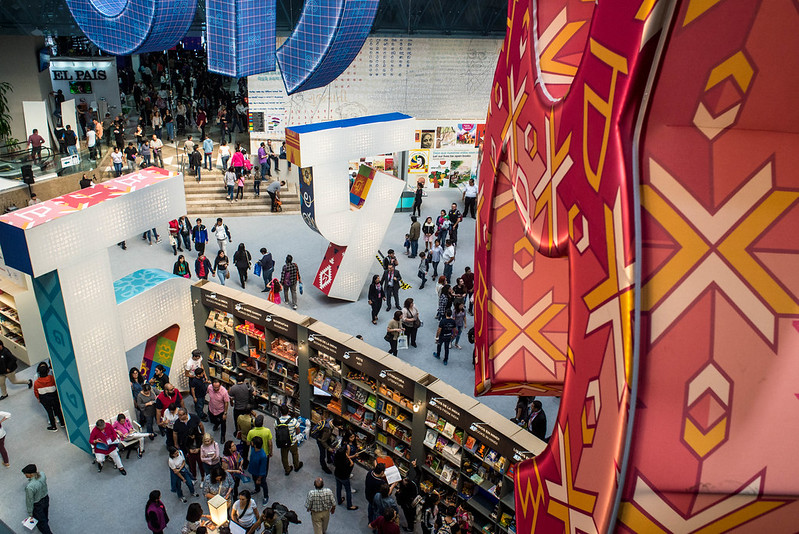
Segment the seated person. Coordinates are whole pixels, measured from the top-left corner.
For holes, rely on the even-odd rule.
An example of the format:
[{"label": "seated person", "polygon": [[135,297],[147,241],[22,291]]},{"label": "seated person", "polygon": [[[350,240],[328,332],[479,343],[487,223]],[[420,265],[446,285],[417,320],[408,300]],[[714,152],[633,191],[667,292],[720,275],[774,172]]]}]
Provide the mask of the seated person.
[{"label": "seated person", "polygon": [[140,459],[144,452],[144,437],[154,437],[156,434],[141,432],[136,432],[131,422],[124,414],[120,413],[117,417],[117,419],[113,424],[113,428],[121,441],[125,441],[138,439],[138,455]]},{"label": "seated person", "polygon": [[111,425],[107,425],[104,420],[99,419],[96,423],[90,434],[90,443],[93,447],[96,461],[98,465],[98,472],[102,471],[104,462],[107,456],[110,456],[122,475],[127,475],[117,449],[119,442],[117,435]]}]

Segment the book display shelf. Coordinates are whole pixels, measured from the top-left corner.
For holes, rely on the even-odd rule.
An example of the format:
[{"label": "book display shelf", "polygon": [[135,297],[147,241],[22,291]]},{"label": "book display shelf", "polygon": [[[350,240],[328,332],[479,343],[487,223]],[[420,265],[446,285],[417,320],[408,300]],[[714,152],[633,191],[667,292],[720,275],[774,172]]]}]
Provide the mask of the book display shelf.
[{"label": "book display shelf", "polygon": [[[274,417],[278,416],[279,407],[285,403],[293,415],[300,415],[300,375],[297,339],[297,322],[290,322],[269,312],[268,307],[256,307],[262,304],[257,298],[254,305],[242,301],[254,298],[244,293],[239,293],[240,300],[234,300],[233,295],[222,294],[225,289],[218,291],[201,291],[201,297],[196,308],[202,308],[205,315],[202,329],[197,329],[205,335],[204,343],[206,351],[209,376],[218,378],[228,387],[233,384],[232,377],[242,373],[253,385],[255,397],[262,411]],[[308,319],[297,314],[290,318],[301,323]]]},{"label": "book display shelf", "polygon": [[38,308],[35,297],[30,285],[31,281],[29,277],[16,272],[13,279],[6,275],[7,268],[3,267],[0,271],[0,338],[13,355],[27,365],[35,364],[37,355],[46,354],[47,348]]},{"label": "book display shelf", "polygon": [[377,460],[397,467],[404,476],[414,459],[421,474],[420,487],[426,490],[438,489],[443,501],[462,506],[473,514],[472,532],[499,534],[515,533],[514,463],[542,452],[546,444],[486,406],[434,376],[333,327],[258,298],[211,282],[200,282],[192,288],[194,299],[199,344],[205,349],[209,374],[229,384],[233,374],[243,373],[252,379],[262,412],[275,416],[280,405],[286,403],[293,412],[316,422],[328,417],[355,433],[357,446],[362,452],[355,461],[369,470]]}]

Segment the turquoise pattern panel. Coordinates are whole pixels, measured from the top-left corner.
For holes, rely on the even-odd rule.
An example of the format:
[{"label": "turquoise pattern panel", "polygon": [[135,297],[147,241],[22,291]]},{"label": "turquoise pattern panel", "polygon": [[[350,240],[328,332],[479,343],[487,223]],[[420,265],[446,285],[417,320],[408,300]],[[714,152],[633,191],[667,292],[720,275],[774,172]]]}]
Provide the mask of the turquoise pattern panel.
[{"label": "turquoise pattern panel", "polygon": [[161,269],[141,269],[115,281],[114,286],[115,298],[118,305],[170,279],[179,277]]},{"label": "turquoise pattern panel", "polygon": [[33,279],[33,287],[38,304],[51,361],[68,435],[70,442],[87,452],[91,452],[89,441],[89,424],[68,321],[66,314],[62,291],[57,270]]}]

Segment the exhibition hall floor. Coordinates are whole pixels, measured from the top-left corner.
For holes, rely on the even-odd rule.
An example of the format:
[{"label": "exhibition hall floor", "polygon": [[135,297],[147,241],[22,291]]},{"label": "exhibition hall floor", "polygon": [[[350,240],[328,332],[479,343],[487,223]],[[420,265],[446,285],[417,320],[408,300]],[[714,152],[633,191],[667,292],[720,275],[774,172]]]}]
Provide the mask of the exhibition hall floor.
[{"label": "exhibition hall floor", "polygon": [[[0,517],[15,532],[27,532],[20,523],[26,517],[24,491],[25,479],[19,470],[28,463],[34,462],[47,474],[50,493],[50,518],[54,533],[101,532],[147,532],[143,515],[148,493],[153,489],[160,489],[171,520],[166,532],[178,533],[184,522],[186,508],[170,490],[166,452],[161,439],[147,443],[148,449],[143,458],[123,459],[128,475],[124,478],[108,465],[102,473],[97,473],[88,455],[66,442],[64,432],[49,433],[44,412],[31,392],[23,386],[9,385],[9,397],[0,402],[0,410],[13,414],[4,426],[7,431],[6,446],[11,457],[11,469],[0,468]],[[334,301],[311,285],[328,242],[307,227],[298,213],[277,216],[247,217],[226,219],[232,235],[231,253],[239,243],[244,243],[255,259],[260,257],[258,250],[265,245],[271,252],[280,268],[287,254],[293,255],[304,281],[305,294],[299,297],[298,311],[353,335],[360,334],[372,345],[387,350],[389,345],[382,339],[391,314],[383,308],[378,325],[372,325],[365,287],[361,299],[354,303]],[[472,347],[464,335],[461,340],[462,350],[452,349],[448,366],[433,358],[436,304],[435,283],[430,280],[422,291],[416,274],[418,259],[409,259],[403,253],[404,236],[410,225],[409,213],[394,213],[381,249],[395,248],[400,263],[399,271],[414,288],[400,292],[400,300],[413,296],[424,323],[417,337],[418,348],[399,351],[400,358],[440,378],[469,395],[473,394],[474,377],[471,359]],[[271,502],[278,501],[297,511],[305,523],[291,528],[294,533],[310,532],[310,517],[303,507],[305,498],[314,478],[321,473],[315,443],[306,443],[299,449],[305,468],[289,477],[282,476],[278,456],[272,460],[269,482]],[[158,228],[163,241],[150,246],[137,235],[128,239],[126,252],[115,245],[109,251],[114,278],[118,278],[142,268],[161,268],[171,272],[175,258],[168,243],[166,225]],[[329,534],[367,533],[366,503],[362,495],[365,472],[356,467],[352,486],[360,491],[352,497],[360,509],[352,513],[339,507],[331,520]],[[473,268],[474,220],[466,217],[461,226],[453,280],[468,266]],[[421,223],[426,216],[435,216],[455,200],[462,210],[459,190],[433,191],[423,201]],[[515,397],[489,397],[479,399],[504,416],[513,416]],[[552,431],[557,414],[557,399],[541,397],[548,420],[548,436]],[[263,297],[263,281],[252,275],[245,291]],[[215,241],[207,247],[206,253],[212,262],[217,250]],[[232,273],[227,285],[240,289],[236,273]],[[324,474],[326,486],[334,488],[334,478]],[[184,253],[192,268],[196,253]],[[18,374],[25,379],[33,376],[32,368]],[[371,273],[380,274],[380,266],[375,262]],[[467,316],[467,331],[472,325],[473,317]],[[207,511],[205,499],[189,499],[200,502]],[[215,221],[203,220],[209,228]],[[108,530],[110,523],[120,528]]]}]

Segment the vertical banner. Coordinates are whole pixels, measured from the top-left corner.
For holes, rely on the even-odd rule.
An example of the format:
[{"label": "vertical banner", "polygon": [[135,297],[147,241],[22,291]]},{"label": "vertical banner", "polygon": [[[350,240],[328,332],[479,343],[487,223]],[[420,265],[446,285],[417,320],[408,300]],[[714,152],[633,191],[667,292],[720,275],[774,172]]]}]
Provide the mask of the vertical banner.
[{"label": "vertical banner", "polygon": [[300,190],[301,212],[303,219],[310,229],[320,233],[316,224],[314,202],[313,175],[313,167],[300,168],[300,178],[299,182]]},{"label": "vertical banner", "polygon": [[48,115],[45,102],[41,101],[22,101],[25,124],[25,132],[26,138],[31,135],[33,130],[37,129],[39,134],[45,139],[43,147],[51,147],[52,145],[49,134],[48,123]]}]

